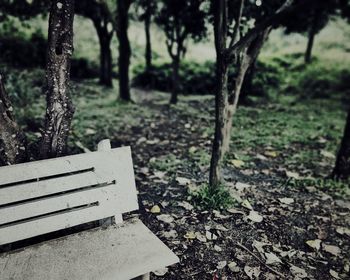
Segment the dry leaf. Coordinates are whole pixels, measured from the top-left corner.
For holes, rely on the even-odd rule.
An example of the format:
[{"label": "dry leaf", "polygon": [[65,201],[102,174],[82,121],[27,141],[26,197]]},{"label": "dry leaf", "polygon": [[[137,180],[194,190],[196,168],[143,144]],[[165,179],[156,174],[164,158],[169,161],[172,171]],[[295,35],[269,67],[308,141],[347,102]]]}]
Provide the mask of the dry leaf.
[{"label": "dry leaf", "polygon": [[224,268],[227,264],[227,261],[220,261],[219,263],[218,261],[217,268],[219,270],[220,270]]},{"label": "dry leaf", "polygon": [[251,210],[253,210],[253,208],[249,201],[246,199],[242,201],[241,205],[245,208]]},{"label": "dry leaf", "polygon": [[265,156],[272,157],[274,158],[278,156],[278,153],[275,151],[265,151],[264,154]]},{"label": "dry leaf", "polygon": [[244,267],[244,271],[250,279],[259,279],[259,276],[261,272],[260,269],[260,267],[251,267],[247,265]]},{"label": "dry leaf", "polygon": [[190,184],[191,182],[191,180],[187,178],[183,177],[176,177],[176,180],[180,185],[185,186]]},{"label": "dry leaf", "polygon": [[336,271],[335,271],[331,269],[330,268],[330,272],[329,272],[331,276],[335,278],[336,279],[341,279]]},{"label": "dry leaf", "polygon": [[228,267],[232,272],[237,273],[241,270],[240,269],[237,264],[237,263],[233,261],[234,262],[230,262],[228,265]]},{"label": "dry leaf", "polygon": [[266,264],[269,264],[282,263],[281,259],[276,256],[275,254],[271,253],[265,253],[266,260]]},{"label": "dry leaf", "polygon": [[159,215],[156,217],[159,221],[170,224],[174,222],[174,218],[170,215],[166,214],[162,214],[160,215]]},{"label": "dry leaf", "polygon": [[242,160],[234,159],[232,160],[230,160],[229,163],[231,163],[234,167],[239,168],[243,167],[244,166],[244,162]]},{"label": "dry leaf", "polygon": [[189,232],[188,232],[183,236],[187,239],[188,239],[192,240],[196,238],[196,236],[195,232],[191,231]]},{"label": "dry leaf", "polygon": [[260,216],[258,212],[254,211],[250,211],[249,215],[246,217],[250,220],[254,222],[258,222],[259,223],[263,221],[263,217],[261,215]]},{"label": "dry leaf", "polygon": [[285,197],[286,198],[279,198],[279,201],[284,204],[288,205],[294,203],[294,199],[293,198],[289,198]]},{"label": "dry leaf", "polygon": [[263,254],[264,252],[265,254],[263,247],[266,246],[271,245],[271,243],[268,243],[260,242],[256,240],[254,240],[252,245],[256,248],[258,252]]},{"label": "dry leaf", "polygon": [[318,252],[320,249],[321,245],[321,241],[320,239],[316,239],[314,240],[310,240],[306,241],[306,244],[313,249],[317,250]]},{"label": "dry leaf", "polygon": [[150,210],[151,213],[156,214],[161,212],[161,210],[159,206],[158,205],[154,205]]},{"label": "dry leaf", "polygon": [[296,277],[300,279],[307,278],[308,276],[308,275],[305,270],[296,266],[292,265],[291,264],[290,270],[292,274]]},{"label": "dry leaf", "polygon": [[341,253],[341,249],[337,246],[332,245],[322,244],[322,248],[324,251],[329,253],[335,256],[337,256]]},{"label": "dry leaf", "polygon": [[186,201],[181,201],[183,202],[178,202],[178,206],[180,206],[186,209],[187,210],[193,210],[194,207],[189,203]]}]

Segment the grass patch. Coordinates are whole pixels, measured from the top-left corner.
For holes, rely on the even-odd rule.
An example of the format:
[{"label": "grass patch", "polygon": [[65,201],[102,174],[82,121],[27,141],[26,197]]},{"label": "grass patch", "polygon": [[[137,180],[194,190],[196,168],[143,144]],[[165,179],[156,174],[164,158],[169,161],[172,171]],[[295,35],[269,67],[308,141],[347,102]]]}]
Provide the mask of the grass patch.
[{"label": "grass patch", "polygon": [[333,197],[342,198],[346,197],[350,197],[350,180],[346,181],[329,179],[322,179],[324,178],[316,179],[311,178],[309,179],[298,179],[290,178],[285,182],[285,186],[289,187],[296,188],[306,189],[310,187],[314,187],[325,192],[330,193]]},{"label": "grass patch", "polygon": [[202,210],[224,210],[229,208],[234,205],[235,201],[230,194],[230,193],[226,186],[222,185],[219,185],[212,189],[208,184],[202,184],[199,189],[190,193],[191,199],[194,205],[198,208]]}]

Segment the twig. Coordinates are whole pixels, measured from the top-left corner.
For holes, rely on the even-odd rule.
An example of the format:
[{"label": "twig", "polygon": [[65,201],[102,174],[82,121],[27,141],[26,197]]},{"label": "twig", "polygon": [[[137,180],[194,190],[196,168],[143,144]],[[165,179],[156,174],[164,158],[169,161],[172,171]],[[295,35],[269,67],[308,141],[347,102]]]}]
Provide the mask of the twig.
[{"label": "twig", "polygon": [[237,242],[237,246],[245,250],[246,251],[257,260],[264,265],[264,266],[277,275],[283,278],[284,280],[286,277],[286,276],[272,268],[268,265],[255,254],[253,252],[243,245],[241,243]]}]

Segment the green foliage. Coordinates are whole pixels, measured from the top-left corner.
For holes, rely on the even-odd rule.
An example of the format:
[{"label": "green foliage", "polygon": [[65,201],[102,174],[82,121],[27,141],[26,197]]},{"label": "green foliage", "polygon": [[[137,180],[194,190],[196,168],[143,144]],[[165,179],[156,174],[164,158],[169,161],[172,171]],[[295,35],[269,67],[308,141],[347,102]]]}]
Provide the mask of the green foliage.
[{"label": "green foliage", "polygon": [[350,196],[350,181],[344,181],[329,179],[296,179],[292,178],[288,180],[287,180],[284,185],[288,187],[305,189],[314,187],[318,189],[332,194],[333,196],[342,198]]},{"label": "green foliage", "polygon": [[178,159],[176,157],[174,154],[170,154],[159,158],[155,158],[151,159],[150,164],[150,165],[153,169],[170,173],[175,173],[181,163],[182,162]]},{"label": "green foliage", "polygon": [[[203,64],[191,61],[184,61],[180,66],[179,76],[181,81],[180,90],[183,94],[204,94],[213,93],[215,86],[215,65],[213,62],[209,61],[204,62]],[[169,91],[171,88],[172,65],[168,63],[163,63],[157,64],[155,63],[152,70],[145,72],[143,64],[139,64],[133,69],[134,73],[133,85],[138,87],[155,89],[161,91]]]},{"label": "green foliage", "polygon": [[215,187],[211,187],[207,184],[202,184],[199,189],[190,193],[191,199],[194,205],[198,208],[204,210],[223,210],[228,208],[234,205],[235,201],[230,194],[229,190],[223,185],[219,185]]}]

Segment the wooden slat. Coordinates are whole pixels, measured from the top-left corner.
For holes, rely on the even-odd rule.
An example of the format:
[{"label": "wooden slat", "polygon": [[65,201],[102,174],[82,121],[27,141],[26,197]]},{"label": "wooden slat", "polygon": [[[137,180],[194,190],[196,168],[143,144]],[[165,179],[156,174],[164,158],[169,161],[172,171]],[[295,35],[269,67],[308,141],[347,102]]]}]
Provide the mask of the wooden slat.
[{"label": "wooden slat", "polygon": [[111,226],[106,229],[101,228],[87,231],[28,247],[23,250],[15,251],[8,254],[0,255],[0,279],[53,280],[69,279],[70,280],[124,280],[133,278],[151,271],[159,269],[178,262],[179,260],[175,254],[170,251],[149,229],[139,221],[128,221],[119,226]]},{"label": "wooden slat", "polygon": [[35,198],[38,197],[50,195],[62,192],[90,186],[107,182],[110,182],[116,179],[114,173],[107,174],[107,172],[103,175],[97,176],[96,172],[87,172],[85,173],[77,174],[69,176],[41,181],[31,183],[23,184],[18,185],[0,189],[0,205],[2,205]]},{"label": "wooden slat", "polygon": [[[62,161],[73,170],[78,170],[77,166],[81,167],[84,161],[84,168],[93,165],[96,169],[94,173],[95,178],[89,175],[84,179],[78,174],[61,178],[57,178],[40,182],[24,184],[0,188],[0,195],[4,195],[0,200],[2,204],[6,204],[30,198],[39,197],[45,194],[50,194],[80,187],[91,183],[108,181],[117,180],[114,189],[99,206],[81,209],[66,213],[58,214],[0,228],[0,244],[4,244],[43,234],[73,226],[113,216],[138,209],[137,196],[130,148],[126,147],[103,152],[97,152],[81,155],[55,159],[58,161]],[[58,207],[58,205],[48,203],[48,197],[39,199],[29,202],[34,209],[29,211],[28,205],[21,203],[21,207],[15,207],[15,204],[0,209],[1,222],[15,221],[14,218],[4,216],[9,215],[22,219],[44,214]],[[48,169],[47,161],[52,168],[52,160],[40,161],[41,169]],[[87,198],[81,197],[81,201],[88,201],[92,197]],[[2,182],[10,182],[7,176]],[[29,177],[28,177],[19,176],[21,180]],[[22,171],[14,167],[19,174]],[[51,170],[50,177],[52,174],[56,170]],[[70,196],[77,204],[78,200],[77,201]],[[5,211],[10,211],[11,208],[12,214]],[[28,209],[28,215],[24,214]],[[52,185],[47,183],[54,182]],[[84,196],[83,191],[80,195]],[[39,164],[34,167],[38,168]],[[5,169],[10,170],[7,166]],[[0,168],[1,172],[4,168]],[[62,201],[58,204],[62,205]]]},{"label": "wooden slat", "polygon": [[64,157],[37,161],[9,166],[0,167],[0,186],[17,182],[31,180],[43,177],[46,177],[59,174],[64,174],[94,167],[110,170],[111,166],[107,165],[109,163],[113,163],[113,161],[123,160],[124,157],[130,149],[129,147],[123,147],[104,152],[100,152],[100,151],[82,154]]},{"label": "wooden slat", "polygon": [[56,197],[51,197],[37,201],[33,201],[0,209],[0,225],[13,222],[54,212],[72,208],[97,202],[104,202],[108,200],[114,200],[116,205],[117,206],[121,204],[118,200],[118,186],[113,184],[107,186],[84,190],[73,193],[61,195]]}]

